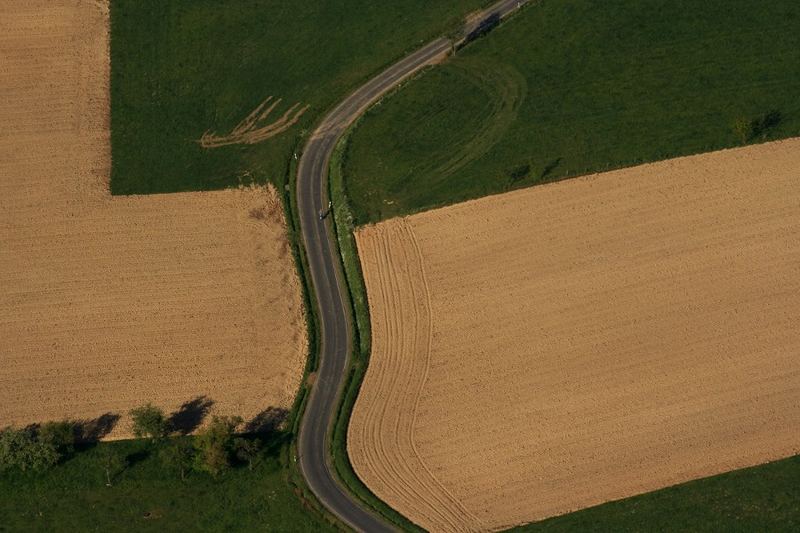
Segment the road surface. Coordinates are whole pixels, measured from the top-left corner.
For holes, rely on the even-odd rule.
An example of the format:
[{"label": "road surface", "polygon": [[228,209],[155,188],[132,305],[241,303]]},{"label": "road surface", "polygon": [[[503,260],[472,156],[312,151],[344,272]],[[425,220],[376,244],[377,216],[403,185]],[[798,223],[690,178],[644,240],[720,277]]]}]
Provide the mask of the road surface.
[{"label": "road surface", "polygon": [[[371,533],[394,530],[391,526],[359,503],[337,480],[330,462],[329,437],[338,403],[352,346],[349,294],[345,285],[336,243],[328,217],[320,220],[320,214],[328,209],[328,171],[331,155],[342,134],[368,107],[387,92],[424,67],[435,63],[451,52],[454,42],[441,37],[409,55],[360,87],[330,112],[314,132],[305,147],[298,166],[296,194],[301,228],[320,324],[320,363],[300,427],[298,450],[300,468],[309,486],[325,507],[353,529]],[[483,15],[464,28],[463,35],[469,34],[490,17],[505,17],[527,1],[505,0],[484,11]]]}]

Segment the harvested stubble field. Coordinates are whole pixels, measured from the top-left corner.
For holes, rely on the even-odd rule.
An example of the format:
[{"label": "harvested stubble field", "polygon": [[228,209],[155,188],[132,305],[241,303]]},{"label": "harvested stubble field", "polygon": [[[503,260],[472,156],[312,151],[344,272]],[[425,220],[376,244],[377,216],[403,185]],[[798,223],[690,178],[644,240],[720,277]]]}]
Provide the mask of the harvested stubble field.
[{"label": "harvested stubble field", "polygon": [[356,233],[371,308],[373,355],[349,428],[349,452],[356,472],[376,494],[417,523],[432,530],[501,529],[698,478],[795,454],[800,450],[800,332],[796,324],[800,303],[800,210],[797,198],[800,162],[800,138],[785,141],[670,160],[490,197],[363,228]]},{"label": "harvested stubble field", "polygon": [[[107,413],[121,413],[148,400],[168,410],[202,396],[219,412],[249,418],[270,407],[290,408],[301,378],[307,349],[300,290],[286,236],[281,205],[274,189],[261,187],[205,193],[113,198],[107,193],[110,163],[108,7],[104,1],[5,0],[0,10],[0,219],[0,427],[64,418],[93,419]],[[111,436],[127,436],[128,426],[121,422]]]}]

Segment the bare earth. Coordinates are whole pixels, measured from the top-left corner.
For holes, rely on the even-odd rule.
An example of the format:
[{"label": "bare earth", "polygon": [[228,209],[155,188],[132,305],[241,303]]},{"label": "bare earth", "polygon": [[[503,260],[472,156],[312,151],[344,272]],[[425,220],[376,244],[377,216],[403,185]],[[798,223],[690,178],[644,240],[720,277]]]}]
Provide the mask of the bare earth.
[{"label": "bare earth", "polygon": [[349,452],[356,472],[377,495],[419,524],[434,531],[493,530],[556,515],[685,481],[800,453],[800,197],[800,138],[679,159],[591,176],[487,198],[363,228],[356,235],[366,279],[373,329],[373,357],[349,427]]},{"label": "bare earth", "polygon": [[214,148],[238,144],[257,144],[284,132],[296,123],[310,106],[302,106],[298,103],[293,105],[279,118],[270,123],[265,123],[277,106],[281,103],[282,99],[273,100],[271,95],[236,126],[232,132],[227,135],[222,136],[206,131],[199,141],[200,145],[205,148]]},{"label": "bare earth", "polygon": [[[0,427],[64,418],[92,419],[109,412],[121,414],[149,400],[169,411],[203,395],[217,412],[250,418],[269,407],[289,408],[299,385],[307,351],[301,295],[286,237],[282,210],[275,190],[263,188],[143,197],[109,197],[107,183],[110,168],[109,107],[108,9],[105,2],[65,0],[3,0],[0,9],[0,288]],[[111,437],[127,437],[129,428],[123,419]]]}]

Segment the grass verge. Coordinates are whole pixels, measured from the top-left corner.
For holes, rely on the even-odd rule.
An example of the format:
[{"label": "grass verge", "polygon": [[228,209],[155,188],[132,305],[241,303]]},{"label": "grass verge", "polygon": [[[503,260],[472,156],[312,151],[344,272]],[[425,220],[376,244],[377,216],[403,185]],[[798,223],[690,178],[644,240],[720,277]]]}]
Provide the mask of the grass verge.
[{"label": "grass verge", "polygon": [[779,0],[754,6],[749,0],[714,0],[707,2],[643,0],[616,0],[600,4],[586,0],[535,3],[368,111],[350,142],[345,173],[356,224],[362,224],[517,188],[588,173],[767,140],[800,135],[800,32],[796,31],[800,17],[800,4],[791,0]]}]

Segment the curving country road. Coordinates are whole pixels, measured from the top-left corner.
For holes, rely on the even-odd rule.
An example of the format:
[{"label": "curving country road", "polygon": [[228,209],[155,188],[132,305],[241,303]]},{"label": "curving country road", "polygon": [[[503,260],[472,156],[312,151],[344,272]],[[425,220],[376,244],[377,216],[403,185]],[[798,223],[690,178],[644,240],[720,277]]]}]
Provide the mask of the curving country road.
[{"label": "curving country road", "polygon": [[[343,381],[352,347],[349,294],[345,285],[337,246],[328,218],[321,220],[319,214],[328,209],[328,171],[331,155],[342,134],[369,106],[387,92],[424,67],[438,61],[451,52],[454,42],[441,37],[409,55],[366,83],[333,109],[316,129],[305,147],[298,166],[296,191],[300,222],[320,323],[320,363],[301,424],[298,445],[300,468],[309,486],[321,502],[336,516],[355,530],[371,532],[392,531],[390,526],[359,503],[337,480],[330,462],[329,437],[343,385]],[[482,16],[464,28],[463,35],[469,35],[485,21],[504,17],[525,4],[528,0],[503,0],[483,12]]]}]

